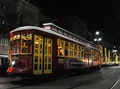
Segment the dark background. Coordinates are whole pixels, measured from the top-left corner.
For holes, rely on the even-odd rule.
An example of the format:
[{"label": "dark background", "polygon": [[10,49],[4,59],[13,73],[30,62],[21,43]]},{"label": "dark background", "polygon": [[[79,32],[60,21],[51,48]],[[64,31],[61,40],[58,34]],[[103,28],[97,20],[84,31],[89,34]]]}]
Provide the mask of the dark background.
[{"label": "dark background", "polygon": [[120,30],[119,32],[120,26],[120,0],[74,0],[76,1],[70,0],[31,0],[30,2],[36,6],[39,7],[40,11],[47,16],[53,19],[55,19],[57,18],[58,20],[64,18],[68,16],[74,15],[84,22],[88,27],[88,30],[93,33],[98,30],[103,34],[104,41],[107,41],[115,45],[119,45],[120,43],[119,38],[120,40]]}]

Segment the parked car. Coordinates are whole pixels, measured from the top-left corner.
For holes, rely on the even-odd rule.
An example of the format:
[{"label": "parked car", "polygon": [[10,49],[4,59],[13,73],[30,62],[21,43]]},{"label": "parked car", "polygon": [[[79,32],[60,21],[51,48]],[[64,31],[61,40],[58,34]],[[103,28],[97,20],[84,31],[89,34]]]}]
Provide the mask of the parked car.
[{"label": "parked car", "polygon": [[1,66],[0,64],[0,76],[7,76],[7,72],[8,66],[9,63],[7,61],[5,64],[4,62]]}]

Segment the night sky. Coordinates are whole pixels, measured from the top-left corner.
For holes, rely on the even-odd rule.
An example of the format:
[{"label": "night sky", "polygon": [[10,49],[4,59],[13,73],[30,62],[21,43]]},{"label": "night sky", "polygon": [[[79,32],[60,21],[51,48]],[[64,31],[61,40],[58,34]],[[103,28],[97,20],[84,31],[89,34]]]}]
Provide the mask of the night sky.
[{"label": "night sky", "polygon": [[77,17],[82,21],[88,26],[88,30],[91,32],[95,32],[97,30],[101,31],[104,36],[105,40],[112,41],[114,41],[111,43],[118,45],[116,44],[120,44],[120,40],[119,42],[120,36],[120,4],[120,0],[74,0],[76,1],[70,0],[30,0],[34,3],[33,4],[37,6],[43,14],[49,17],[54,19],[57,18],[58,20],[68,16],[72,16],[73,15]]}]

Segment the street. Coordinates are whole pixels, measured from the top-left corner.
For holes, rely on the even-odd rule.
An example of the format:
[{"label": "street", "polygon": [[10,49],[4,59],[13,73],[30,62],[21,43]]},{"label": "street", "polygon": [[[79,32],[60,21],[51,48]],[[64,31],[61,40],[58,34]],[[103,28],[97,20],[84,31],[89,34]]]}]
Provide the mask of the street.
[{"label": "street", "polygon": [[106,67],[102,68],[102,70],[98,72],[86,74],[72,77],[62,79],[58,79],[53,81],[49,81],[43,82],[39,80],[38,82],[38,80],[36,81],[24,80],[20,78],[15,78],[11,80],[11,78],[9,77],[0,77],[0,89],[119,89],[120,85],[120,66],[113,66],[111,67]]}]

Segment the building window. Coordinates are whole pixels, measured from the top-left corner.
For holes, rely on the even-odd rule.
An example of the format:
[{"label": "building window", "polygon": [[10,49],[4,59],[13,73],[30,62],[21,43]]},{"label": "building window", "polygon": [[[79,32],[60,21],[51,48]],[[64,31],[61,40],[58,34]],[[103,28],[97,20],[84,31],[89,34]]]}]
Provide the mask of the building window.
[{"label": "building window", "polygon": [[3,45],[8,45],[8,39],[3,38],[3,39],[0,40],[0,44]]}]

